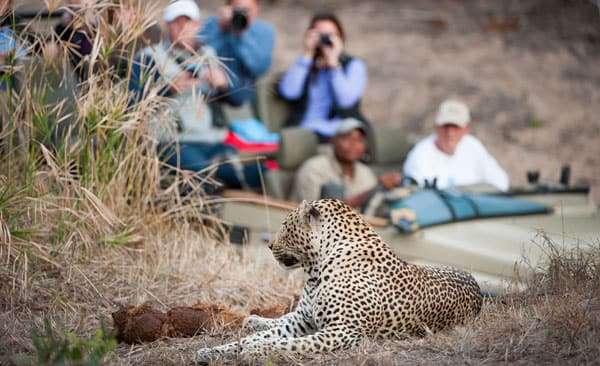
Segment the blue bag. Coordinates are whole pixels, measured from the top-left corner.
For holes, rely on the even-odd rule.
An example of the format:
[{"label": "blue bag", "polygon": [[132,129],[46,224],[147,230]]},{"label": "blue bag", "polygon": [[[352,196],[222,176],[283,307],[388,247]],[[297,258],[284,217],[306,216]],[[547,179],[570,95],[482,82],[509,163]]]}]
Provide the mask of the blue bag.
[{"label": "blue bag", "polygon": [[492,217],[549,213],[551,209],[540,203],[502,195],[466,193],[455,190],[422,189],[405,198],[390,204],[389,217],[391,223],[403,232],[413,232],[420,228],[457,221],[461,221],[484,217]]},{"label": "blue bag", "polygon": [[246,142],[259,143],[278,143],[280,138],[279,134],[269,132],[263,123],[253,117],[249,119],[241,120],[236,120],[231,123],[230,127],[232,131]]}]

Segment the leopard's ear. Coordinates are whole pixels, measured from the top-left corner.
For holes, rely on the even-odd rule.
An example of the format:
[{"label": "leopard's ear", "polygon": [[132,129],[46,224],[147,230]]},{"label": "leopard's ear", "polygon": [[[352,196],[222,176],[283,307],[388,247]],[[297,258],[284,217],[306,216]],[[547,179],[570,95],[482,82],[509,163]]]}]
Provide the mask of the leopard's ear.
[{"label": "leopard's ear", "polygon": [[307,202],[306,200],[303,200],[300,206],[300,219],[302,222],[302,224],[312,229],[316,229],[320,220],[321,215],[318,209],[313,206],[311,202]]}]

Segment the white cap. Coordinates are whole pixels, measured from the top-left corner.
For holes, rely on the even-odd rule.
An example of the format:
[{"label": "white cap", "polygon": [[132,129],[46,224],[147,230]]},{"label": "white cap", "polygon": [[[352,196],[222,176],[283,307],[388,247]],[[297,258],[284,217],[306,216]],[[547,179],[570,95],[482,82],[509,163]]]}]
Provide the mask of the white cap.
[{"label": "white cap", "polygon": [[367,129],[364,123],[357,119],[353,118],[346,118],[342,120],[338,124],[335,135],[339,135],[347,133],[355,129],[359,129],[365,134],[367,133]]},{"label": "white cap", "polygon": [[461,127],[465,127],[469,124],[470,120],[470,112],[466,104],[460,101],[450,99],[443,102],[439,107],[435,121],[437,126],[441,126],[447,124],[453,124]]},{"label": "white cap", "polygon": [[173,2],[165,8],[163,18],[166,23],[172,22],[177,18],[181,16],[186,16],[192,20],[196,21],[200,21],[200,10],[198,6],[194,0],[178,0]]}]

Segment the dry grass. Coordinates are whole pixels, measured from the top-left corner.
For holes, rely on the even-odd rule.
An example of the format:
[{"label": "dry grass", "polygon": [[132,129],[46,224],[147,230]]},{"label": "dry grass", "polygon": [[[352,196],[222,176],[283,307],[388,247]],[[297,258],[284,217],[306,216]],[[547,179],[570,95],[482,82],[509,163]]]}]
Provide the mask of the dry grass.
[{"label": "dry grass", "polygon": [[[526,364],[596,364],[600,356],[600,346],[597,340],[600,334],[600,246],[596,245],[563,253],[555,243],[548,241],[543,244],[552,253],[548,262],[536,269],[537,274],[523,293],[508,293],[496,298],[487,299],[477,320],[463,326],[428,336],[423,339],[389,340],[372,340],[349,352],[298,359],[275,357],[268,361],[276,364],[363,365],[434,364],[438,365],[515,363]],[[168,339],[140,346],[122,346],[117,349],[115,363],[120,365],[147,364],[175,365],[190,361],[195,349],[220,344],[240,338],[244,333],[231,332],[200,336],[189,339]],[[266,360],[239,359],[234,364],[265,364]],[[239,291],[245,292],[247,288],[240,284]],[[276,280],[281,276],[274,275],[270,280]],[[242,306],[243,311],[249,308]]]},{"label": "dry grass", "polygon": [[[211,201],[189,173],[181,172],[166,179],[145,122],[160,109],[162,101],[154,95],[134,109],[126,109],[127,97],[122,83],[113,79],[106,57],[118,43],[128,43],[151,22],[141,15],[136,26],[120,33],[120,42],[97,42],[93,58],[98,72],[78,89],[72,110],[63,103],[48,104],[44,99],[45,80],[35,79],[32,69],[23,70],[24,93],[11,97],[11,112],[0,133],[0,285],[0,356],[35,353],[29,330],[42,328],[44,319],[49,319],[57,333],[71,332],[80,337],[90,336],[98,329],[100,318],[107,319],[121,305],[151,302],[163,310],[172,306],[202,301],[223,303],[241,312],[287,299],[301,290],[300,273],[283,274],[274,263],[259,265],[241,249],[218,242],[223,230],[211,211]],[[531,282],[527,291],[488,300],[476,322],[424,338],[395,341],[371,341],[346,354],[325,355],[310,359],[274,358],[276,364],[362,365],[527,363],[594,364],[600,357],[600,245],[564,254],[549,239],[546,244],[551,260]],[[186,339],[167,339],[136,346],[119,345],[106,362],[118,365],[176,365],[188,363],[196,349],[237,339],[239,333],[217,333]],[[45,68],[64,68],[64,56],[46,60]],[[73,124],[58,123],[75,128],[55,128],[51,121],[73,120]],[[56,143],[59,130],[69,136],[65,144]],[[181,195],[179,190],[183,183],[193,188],[191,194]],[[110,26],[101,22],[103,31],[109,32]],[[264,364],[264,360],[240,362]],[[140,14],[156,13],[145,8]],[[10,361],[0,358],[0,365]]]}]

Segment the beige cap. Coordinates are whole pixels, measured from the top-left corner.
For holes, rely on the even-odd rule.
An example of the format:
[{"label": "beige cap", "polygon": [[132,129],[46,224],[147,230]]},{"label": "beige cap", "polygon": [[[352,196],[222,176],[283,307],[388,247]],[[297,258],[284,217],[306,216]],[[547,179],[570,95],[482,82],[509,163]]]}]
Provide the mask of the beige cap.
[{"label": "beige cap", "polygon": [[470,112],[466,104],[460,101],[448,99],[439,106],[435,122],[437,126],[441,126],[447,124],[453,124],[457,125],[461,127],[465,127],[469,124],[470,120]]},{"label": "beige cap", "polygon": [[367,128],[364,123],[357,119],[353,118],[345,118],[340,121],[336,130],[335,135],[339,135],[347,133],[355,129],[360,129],[366,136],[367,132]]},{"label": "beige cap", "polygon": [[179,0],[174,2],[173,2],[165,8],[163,19],[167,23],[174,21],[177,18],[181,16],[185,16],[195,21],[200,21],[200,10],[198,6],[194,0]]}]

